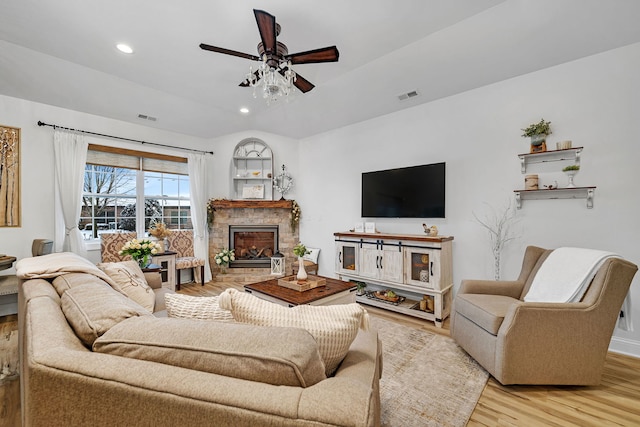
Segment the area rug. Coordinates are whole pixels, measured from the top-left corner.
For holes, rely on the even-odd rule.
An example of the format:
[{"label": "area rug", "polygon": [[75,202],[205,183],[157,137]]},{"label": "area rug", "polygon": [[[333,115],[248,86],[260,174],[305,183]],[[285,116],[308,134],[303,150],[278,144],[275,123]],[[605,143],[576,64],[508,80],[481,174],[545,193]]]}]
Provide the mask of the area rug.
[{"label": "area rug", "polygon": [[471,415],[488,379],[488,373],[469,356],[450,338],[371,316],[371,325],[378,329],[380,338],[383,344],[383,374],[380,382],[381,396],[381,418],[383,427],[438,426],[465,426]]}]

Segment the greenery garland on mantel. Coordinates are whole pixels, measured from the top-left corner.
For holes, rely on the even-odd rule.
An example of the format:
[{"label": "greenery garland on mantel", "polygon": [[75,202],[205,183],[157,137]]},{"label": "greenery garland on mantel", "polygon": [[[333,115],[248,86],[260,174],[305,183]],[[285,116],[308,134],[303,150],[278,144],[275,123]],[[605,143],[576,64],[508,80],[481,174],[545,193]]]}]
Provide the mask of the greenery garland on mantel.
[{"label": "greenery garland on mantel", "polygon": [[279,200],[275,201],[263,200],[231,200],[223,198],[210,198],[207,203],[207,223],[210,229],[213,225],[216,208],[285,208],[290,209],[290,223],[293,232],[298,225],[301,217],[301,209],[298,203],[294,200]]}]

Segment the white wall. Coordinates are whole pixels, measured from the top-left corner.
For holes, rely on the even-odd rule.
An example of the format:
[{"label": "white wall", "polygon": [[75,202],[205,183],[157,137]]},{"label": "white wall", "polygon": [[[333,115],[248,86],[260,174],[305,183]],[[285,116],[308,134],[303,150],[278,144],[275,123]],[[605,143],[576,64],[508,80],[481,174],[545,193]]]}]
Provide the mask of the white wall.
[{"label": "white wall", "polygon": [[[307,245],[321,247],[320,274],[333,275],[333,232],[349,230],[360,217],[360,176],[365,171],[446,161],[447,173],[447,192],[446,219],[376,219],[377,229],[384,232],[422,233],[422,223],[436,224],[441,234],[454,236],[454,284],[456,289],[463,278],[493,278],[493,263],[487,234],[473,218],[472,211],[482,217],[489,208],[505,206],[513,197],[513,190],[525,187],[517,155],[528,152],[528,141],[521,137],[521,129],[543,117],[553,123],[549,149],[554,149],[556,141],[571,139],[574,146],[584,146],[580,173],[575,177],[576,185],[596,185],[594,209],[587,209],[585,200],[558,200],[526,201],[517,213],[519,238],[506,248],[503,258],[503,279],[517,278],[525,247],[530,244],[550,248],[561,246],[578,246],[614,251],[635,263],[640,264],[637,188],[640,179],[638,135],[640,88],[637,77],[640,67],[640,43],[530,74],[305,139],[300,142],[300,169],[302,173],[297,198],[302,208],[301,238]],[[616,330],[611,349],[640,356],[640,274],[632,285],[636,333]],[[563,187],[568,179],[560,172],[540,174],[540,186],[557,181]]]}]

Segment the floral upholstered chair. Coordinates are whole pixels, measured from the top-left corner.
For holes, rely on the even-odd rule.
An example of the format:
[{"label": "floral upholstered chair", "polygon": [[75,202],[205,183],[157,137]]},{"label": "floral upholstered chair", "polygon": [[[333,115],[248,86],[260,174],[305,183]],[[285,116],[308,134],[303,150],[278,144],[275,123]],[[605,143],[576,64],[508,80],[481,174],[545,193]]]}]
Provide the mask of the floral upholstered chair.
[{"label": "floral upholstered chair", "polygon": [[130,255],[123,256],[119,255],[119,252],[125,244],[127,242],[137,237],[135,232],[118,232],[114,233],[104,233],[100,234],[101,240],[101,262],[118,262],[131,259]]},{"label": "floral upholstered chair", "polygon": [[194,281],[197,281],[197,273],[199,273],[202,285],[204,286],[204,270],[205,260],[194,256],[194,245],[193,230],[173,230],[167,238],[169,245],[169,251],[173,251],[176,252],[176,289],[180,290],[180,270],[185,269],[193,269],[193,273]]}]

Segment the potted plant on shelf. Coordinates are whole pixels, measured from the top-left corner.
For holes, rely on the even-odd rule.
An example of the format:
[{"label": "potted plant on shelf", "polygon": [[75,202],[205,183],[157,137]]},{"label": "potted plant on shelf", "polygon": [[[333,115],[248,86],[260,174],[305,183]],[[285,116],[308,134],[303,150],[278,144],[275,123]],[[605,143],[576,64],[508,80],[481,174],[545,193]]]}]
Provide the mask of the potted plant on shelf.
[{"label": "potted plant on shelf", "polygon": [[569,179],[569,184],[568,182],[567,188],[574,188],[577,186],[575,186],[573,181],[574,177],[578,172],[580,170],[580,166],[578,165],[571,165],[564,168],[563,167],[563,172],[567,175]]},{"label": "potted plant on shelf", "polygon": [[550,129],[550,122],[545,122],[543,118],[539,123],[534,123],[525,128],[521,129],[523,132],[522,137],[531,137],[531,144],[530,153],[534,153],[543,152],[547,151],[546,146],[546,137],[553,132]]}]

